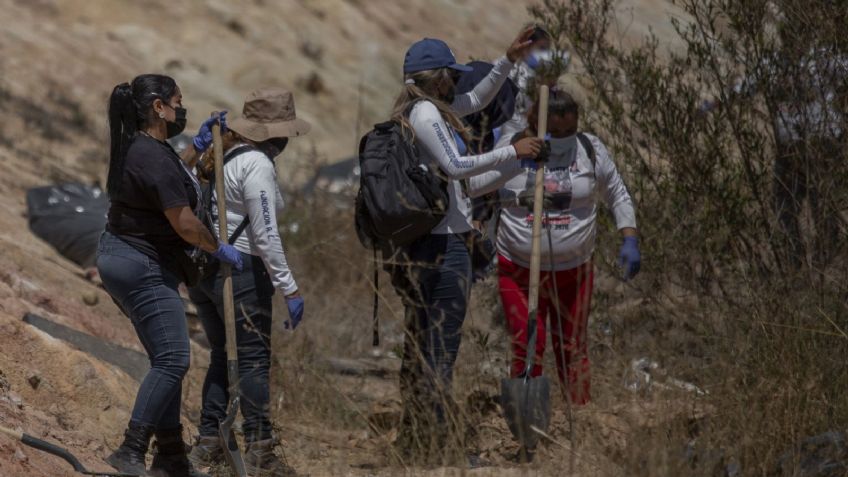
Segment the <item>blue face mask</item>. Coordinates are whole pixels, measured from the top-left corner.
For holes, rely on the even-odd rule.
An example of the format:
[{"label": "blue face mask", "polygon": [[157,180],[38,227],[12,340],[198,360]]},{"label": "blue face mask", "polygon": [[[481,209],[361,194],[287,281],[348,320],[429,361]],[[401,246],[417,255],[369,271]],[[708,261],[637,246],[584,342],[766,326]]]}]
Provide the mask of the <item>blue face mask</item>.
[{"label": "blue face mask", "polygon": [[532,69],[532,70],[536,70],[540,65],[541,63],[537,57],[535,53],[531,53],[526,56],[524,61],[526,65]]}]

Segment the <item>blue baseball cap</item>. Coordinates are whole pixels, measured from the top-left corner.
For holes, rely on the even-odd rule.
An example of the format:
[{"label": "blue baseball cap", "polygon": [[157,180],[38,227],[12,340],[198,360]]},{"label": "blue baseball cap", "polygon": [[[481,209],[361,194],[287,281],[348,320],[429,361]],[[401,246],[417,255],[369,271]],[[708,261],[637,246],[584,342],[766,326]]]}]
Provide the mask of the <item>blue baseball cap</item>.
[{"label": "blue baseball cap", "polygon": [[464,65],[458,64],[453,53],[445,42],[441,40],[429,38],[426,38],[413,44],[406,53],[403,69],[404,74],[447,67],[462,72],[469,72],[473,70],[472,68]]}]

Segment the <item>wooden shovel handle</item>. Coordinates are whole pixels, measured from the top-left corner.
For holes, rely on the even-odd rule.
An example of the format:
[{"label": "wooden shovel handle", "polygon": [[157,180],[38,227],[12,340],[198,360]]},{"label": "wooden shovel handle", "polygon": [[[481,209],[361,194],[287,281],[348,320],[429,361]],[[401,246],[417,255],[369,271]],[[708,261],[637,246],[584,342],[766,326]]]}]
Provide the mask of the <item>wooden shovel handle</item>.
[{"label": "wooden shovel handle", "polygon": [[[535,178],[534,199],[532,233],[531,254],[529,285],[528,308],[530,315],[534,315],[538,308],[540,272],[542,224],[544,191],[544,178],[545,172],[544,165],[540,163],[537,168]],[[539,92],[539,108],[537,133],[539,138],[544,140],[546,135],[549,91],[548,86],[542,85]]]},{"label": "wooden shovel handle", "polygon": [[[215,181],[219,227],[219,241],[226,243],[228,235],[227,215],[225,194],[226,192],[224,172],[223,147],[220,124],[216,123],[212,125],[213,143],[213,150],[215,170]],[[231,265],[222,263],[221,268],[223,276],[223,297],[227,361],[237,361],[237,352]],[[238,380],[230,380],[230,387],[238,386]]]},{"label": "wooden shovel handle", "polygon": [[0,427],[0,433],[4,434],[16,440],[21,441],[23,438],[23,433],[1,426]]}]

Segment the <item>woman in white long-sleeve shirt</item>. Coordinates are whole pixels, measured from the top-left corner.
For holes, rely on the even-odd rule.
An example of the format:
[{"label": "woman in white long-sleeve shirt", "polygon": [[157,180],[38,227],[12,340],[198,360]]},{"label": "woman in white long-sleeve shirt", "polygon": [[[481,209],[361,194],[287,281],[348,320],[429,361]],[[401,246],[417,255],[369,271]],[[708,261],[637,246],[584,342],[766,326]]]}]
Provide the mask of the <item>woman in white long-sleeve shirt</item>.
[{"label": "woman in white long-sleeve shirt", "polygon": [[[543,228],[550,232],[551,248],[546,233],[541,242],[542,269],[537,328],[536,355],[532,376],[541,375],[546,336],[545,317],[550,316],[552,342],[562,389],[576,406],[589,402],[589,365],[586,332],[594,276],[592,258],[594,251],[597,225],[598,199],[602,198],[612,213],[623,238],[619,261],[625,268],[625,279],[632,278],[638,272],[641,261],[638,245],[634,207],[630,196],[607,149],[596,136],[585,134],[583,141],[577,136],[578,105],[567,92],[552,90],[549,105],[550,152],[545,171],[545,196]],[[524,374],[527,349],[528,289],[532,234],[533,187],[537,170],[533,161],[508,164],[471,179],[468,192],[475,196],[498,190],[501,205],[496,242],[499,264],[499,290],[512,339],[513,359],[511,370],[512,378]],[[536,125],[538,107],[534,106],[529,115],[529,124]],[[509,144],[516,137],[503,136],[500,144]],[[529,129],[517,136],[536,133]]]},{"label": "woman in white long-sleeve shirt", "polygon": [[401,388],[404,410],[401,433],[396,445],[406,458],[430,461],[446,457],[445,448],[463,451],[461,446],[447,446],[445,441],[452,433],[449,424],[458,422],[449,410],[452,372],[461,338],[461,327],[465,316],[471,269],[466,236],[471,229],[470,200],[464,190],[463,180],[491,169],[500,164],[516,160],[519,155],[535,157],[541,147],[541,141],[531,138],[481,155],[460,156],[453,133],[465,134],[466,130],[459,118],[482,109],[495,97],[513,65],[532,43],[527,39],[532,31],[528,29],[510,46],[506,56],[497,60],[489,74],[469,93],[454,96],[455,82],[460,72],[470,68],[457,64],[454,55],[443,41],[427,38],[414,44],[407,53],[404,64],[405,87],[396,101],[393,117],[412,136],[422,161],[446,178],[449,195],[449,204],[445,219],[428,234],[403,250],[407,266],[398,268],[404,279],[395,281],[406,300],[406,340],[401,376]]},{"label": "woman in white long-sleeve shirt", "polygon": [[[224,174],[227,214],[228,237],[220,240],[231,242],[243,257],[243,271],[233,273],[233,289],[236,314],[236,329],[243,424],[246,445],[245,462],[249,475],[289,475],[293,472],[273,454],[274,443],[269,415],[269,384],[272,296],[277,289],[284,294],[291,315],[286,327],[296,327],[303,315],[303,299],[287,263],[275,216],[283,207],[283,201],[277,182],[276,170],[273,160],[285,147],[289,138],[306,134],[310,128],[309,124],[296,117],[292,93],[278,88],[264,88],[248,95],[240,118],[229,122],[229,130],[224,136],[225,161]],[[203,280],[190,290],[190,297],[197,307],[199,317],[211,345],[210,366],[203,386],[201,419],[198,439],[189,457],[198,466],[210,466],[220,461],[222,455],[218,435],[218,423],[225,417],[227,402],[226,336],[223,319],[222,275],[217,274]],[[218,218],[213,205],[213,221],[217,232]]]}]

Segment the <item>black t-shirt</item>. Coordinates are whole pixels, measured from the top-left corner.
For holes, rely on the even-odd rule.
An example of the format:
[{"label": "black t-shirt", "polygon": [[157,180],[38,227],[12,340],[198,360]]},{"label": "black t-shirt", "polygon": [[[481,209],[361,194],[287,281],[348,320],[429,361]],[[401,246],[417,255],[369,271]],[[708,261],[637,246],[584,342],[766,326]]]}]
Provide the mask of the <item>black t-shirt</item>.
[{"label": "black t-shirt", "polygon": [[170,145],[143,134],[138,134],[129,148],[125,162],[121,186],[115,197],[112,197],[108,216],[107,231],[118,236],[143,253],[169,268],[173,268],[174,257],[192,246],[183,240],[173,228],[164,213],[166,209],[185,206],[195,210],[199,199],[194,180],[183,165],[179,157]]}]

